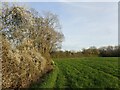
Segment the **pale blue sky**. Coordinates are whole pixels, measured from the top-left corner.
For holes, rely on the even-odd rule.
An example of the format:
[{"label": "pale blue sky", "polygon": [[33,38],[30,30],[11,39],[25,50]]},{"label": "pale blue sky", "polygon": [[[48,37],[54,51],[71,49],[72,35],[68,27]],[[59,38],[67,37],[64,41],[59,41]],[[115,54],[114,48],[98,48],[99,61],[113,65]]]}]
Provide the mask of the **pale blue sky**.
[{"label": "pale blue sky", "polygon": [[71,2],[62,2],[32,2],[30,3],[25,3],[30,7],[35,8],[38,12],[45,11],[50,11],[58,15],[59,15],[59,19],[62,26],[62,31],[65,36],[65,39],[63,43],[62,49],[65,50],[79,50],[83,48],[87,48],[91,46],[95,46],[97,47],[111,45],[117,45],[118,43],[118,3],[116,2],[95,2],[79,2],[75,3]]}]

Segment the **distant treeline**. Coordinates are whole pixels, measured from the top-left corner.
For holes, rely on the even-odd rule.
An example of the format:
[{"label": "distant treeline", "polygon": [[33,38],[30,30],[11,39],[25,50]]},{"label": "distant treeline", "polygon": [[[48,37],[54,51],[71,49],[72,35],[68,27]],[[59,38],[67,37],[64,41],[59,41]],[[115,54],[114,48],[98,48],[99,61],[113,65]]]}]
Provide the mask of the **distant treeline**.
[{"label": "distant treeline", "polygon": [[82,57],[91,57],[89,56],[93,57],[93,56],[97,57],[95,56],[100,57],[120,57],[120,46],[109,46],[97,48],[93,46],[94,47],[91,47],[87,49],[83,49],[80,51],[75,52],[77,51],[60,51],[52,52],[51,54],[52,58],[67,58]]}]

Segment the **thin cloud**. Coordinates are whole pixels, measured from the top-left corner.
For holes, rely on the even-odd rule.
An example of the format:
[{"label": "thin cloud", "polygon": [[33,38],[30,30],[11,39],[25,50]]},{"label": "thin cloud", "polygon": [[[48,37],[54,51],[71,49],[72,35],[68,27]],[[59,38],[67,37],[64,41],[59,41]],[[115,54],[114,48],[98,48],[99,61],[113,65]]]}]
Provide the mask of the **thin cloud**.
[{"label": "thin cloud", "polygon": [[[101,46],[108,45],[117,45],[118,41],[117,42],[118,34],[118,28],[117,30],[118,24],[118,12],[117,3],[60,3],[62,4],[64,8],[64,12],[68,14],[68,17],[66,17],[66,20],[63,20],[63,31],[66,37],[67,37],[65,42],[63,44],[63,48],[65,49],[64,45],[69,47],[69,49],[76,49],[78,48],[79,50],[79,46],[89,47],[90,45],[93,46],[97,46],[97,47],[101,45]],[[70,44],[72,41],[72,45]],[[71,45],[71,48],[70,47],[69,45]],[[67,19],[68,18],[70,19]]]}]

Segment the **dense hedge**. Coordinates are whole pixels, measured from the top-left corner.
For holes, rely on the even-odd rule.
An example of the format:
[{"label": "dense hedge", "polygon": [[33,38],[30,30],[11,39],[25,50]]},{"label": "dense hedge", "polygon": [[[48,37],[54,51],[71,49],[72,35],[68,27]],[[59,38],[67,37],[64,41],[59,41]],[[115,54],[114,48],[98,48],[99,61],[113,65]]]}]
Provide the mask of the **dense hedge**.
[{"label": "dense hedge", "polygon": [[2,88],[22,88],[29,87],[30,84],[38,80],[42,75],[48,71],[48,66],[50,71],[51,68],[52,70],[52,66],[48,65],[48,63],[46,59],[42,57],[40,53],[36,52],[36,50],[34,49],[29,50],[27,49],[21,50],[15,49],[11,49],[11,48],[7,39],[3,39],[2,37]]}]

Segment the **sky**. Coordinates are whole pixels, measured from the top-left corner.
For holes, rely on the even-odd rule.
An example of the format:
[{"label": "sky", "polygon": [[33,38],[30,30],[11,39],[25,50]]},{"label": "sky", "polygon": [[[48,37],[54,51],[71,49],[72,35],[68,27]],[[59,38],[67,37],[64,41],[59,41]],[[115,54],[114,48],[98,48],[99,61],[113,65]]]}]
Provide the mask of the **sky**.
[{"label": "sky", "polygon": [[32,2],[30,3],[26,2],[25,4],[29,7],[31,7],[41,13],[43,11],[50,11],[53,13],[57,14],[61,25],[62,27],[61,31],[62,31],[65,37],[65,39],[62,44],[62,50],[80,50],[84,48],[87,48],[91,46],[95,46],[99,48],[99,47],[103,46],[114,45],[118,45],[118,3],[116,2]]},{"label": "sky", "polygon": [[1,0],[1,2],[119,2],[119,0]]}]

